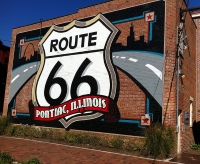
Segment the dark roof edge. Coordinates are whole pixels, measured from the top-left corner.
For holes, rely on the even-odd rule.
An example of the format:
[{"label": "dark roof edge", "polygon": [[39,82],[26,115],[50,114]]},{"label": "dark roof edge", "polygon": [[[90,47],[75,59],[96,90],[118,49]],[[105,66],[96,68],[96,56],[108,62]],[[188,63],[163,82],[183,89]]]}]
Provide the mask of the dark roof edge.
[{"label": "dark roof edge", "polygon": [[[193,22],[193,23],[197,29],[197,27],[196,24],[193,17],[192,18],[192,13],[188,11],[186,12],[189,12],[191,18]],[[188,6],[186,2],[186,0],[183,0],[184,4],[185,2],[186,8],[188,8]]]},{"label": "dark roof edge", "polygon": [[3,50],[10,51],[10,47],[4,45],[0,45],[0,50]]}]

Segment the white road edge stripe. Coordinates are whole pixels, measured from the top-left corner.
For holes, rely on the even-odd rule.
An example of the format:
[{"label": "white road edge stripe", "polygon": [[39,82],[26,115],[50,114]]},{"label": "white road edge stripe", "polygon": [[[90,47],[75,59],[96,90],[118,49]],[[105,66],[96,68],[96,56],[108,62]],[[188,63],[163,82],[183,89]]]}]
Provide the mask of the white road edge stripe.
[{"label": "white road edge stripe", "polygon": [[138,60],[137,59],[129,58],[130,61],[137,62]]},{"label": "white road edge stripe", "polygon": [[14,77],[11,82],[12,83],[21,75],[18,75]]},{"label": "white road edge stripe", "polygon": [[25,72],[29,69],[26,69],[22,72]]},{"label": "white road edge stripe", "polygon": [[152,70],[162,81],[162,72],[152,65],[150,64],[146,64],[145,66]]}]

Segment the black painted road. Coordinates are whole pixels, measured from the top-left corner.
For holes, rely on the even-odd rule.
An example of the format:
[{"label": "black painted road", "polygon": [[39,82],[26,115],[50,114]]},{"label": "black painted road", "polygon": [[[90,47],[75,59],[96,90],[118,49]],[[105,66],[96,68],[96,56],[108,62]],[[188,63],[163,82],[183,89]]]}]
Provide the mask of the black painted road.
[{"label": "black painted road", "polygon": [[[135,79],[152,95],[158,103],[162,106],[162,99],[163,77],[162,73],[163,67],[163,58],[162,54],[154,54],[146,52],[130,51],[131,52],[125,51],[123,52],[116,52],[112,53],[114,66],[115,65],[120,68],[125,72],[132,76]],[[39,66],[40,62],[34,62],[32,63],[26,64],[17,68],[13,70],[12,75],[12,77],[10,89],[9,102],[10,102],[19,90],[27,81],[32,75],[36,73]]]},{"label": "black painted road", "polygon": [[116,52],[112,54],[113,56],[113,61],[116,66],[120,68],[126,72],[139,82],[151,95],[162,107],[162,101],[163,81],[163,77],[162,73],[163,67],[163,59],[162,54],[153,54],[145,52],[140,51],[142,52],[131,51],[129,52],[126,51],[122,52]]},{"label": "black painted road", "polygon": [[40,62],[33,62],[31,63],[30,63],[23,65],[19,67],[18,67],[12,71],[12,78],[10,88],[9,102],[10,104],[10,102],[19,90],[27,81],[34,73],[36,73],[40,64]]}]

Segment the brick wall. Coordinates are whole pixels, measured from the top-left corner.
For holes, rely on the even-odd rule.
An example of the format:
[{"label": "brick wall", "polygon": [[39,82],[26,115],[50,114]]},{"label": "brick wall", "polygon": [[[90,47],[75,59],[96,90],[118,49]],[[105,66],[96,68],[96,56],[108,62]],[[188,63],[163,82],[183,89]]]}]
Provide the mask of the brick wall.
[{"label": "brick wall", "polygon": [[32,87],[35,76],[33,76],[20,91],[17,96],[16,101],[15,109],[20,113],[29,113],[29,102],[32,98],[30,93],[32,92]]},{"label": "brick wall", "polygon": [[175,72],[176,52],[176,33],[178,20],[177,15],[176,5],[176,1],[172,0],[173,1],[166,1],[166,10],[165,31],[165,50],[164,69],[164,75],[163,102],[163,120],[164,124],[168,124],[174,126],[175,126],[176,122],[176,76]]},{"label": "brick wall", "polygon": [[[197,108],[196,112],[197,112],[196,118],[197,122],[200,121],[200,99],[199,101],[200,93],[200,85],[199,87],[200,81],[200,74],[199,76],[200,68],[200,47],[199,49],[200,45],[200,17],[198,16],[199,17],[194,17],[194,20],[197,27],[196,36],[196,44],[197,50],[196,48],[197,53],[196,51],[197,55],[197,106],[196,110]],[[194,14],[199,14],[199,12],[197,12],[192,14],[196,15]]]},{"label": "brick wall", "polygon": [[[167,125],[176,126],[176,67],[176,59],[177,47],[176,43],[177,33],[177,27],[179,24],[180,19],[179,16],[180,8],[185,8],[185,3],[181,0],[166,0],[165,33],[164,61],[163,72],[164,77],[163,86],[163,101],[162,105],[163,109],[162,115],[163,123]],[[196,76],[196,69],[195,65],[196,60],[195,53],[196,46],[193,41],[196,35],[195,32],[195,25],[188,13],[186,16],[185,32],[188,37],[189,48],[184,52],[184,60],[182,60],[182,69],[186,76],[180,83],[180,103],[182,108],[181,121],[182,124],[183,120],[183,113],[189,110],[190,100],[190,96],[194,98],[193,107],[194,111],[193,116],[195,121],[196,99]],[[108,2],[97,5],[79,9],[77,13],[49,20],[42,22],[42,27],[48,27],[54,24],[60,24],[66,22],[70,22],[75,19],[80,19],[91,16],[95,16],[100,12],[105,13],[125,8],[132,6],[136,6],[152,2],[156,2],[152,0],[136,0],[132,1],[122,0],[114,0],[109,2]],[[141,109],[142,112],[145,108],[145,107],[139,105],[139,102],[144,102],[146,98],[139,88],[135,86],[135,84],[130,81],[126,80],[126,76],[118,70],[120,81],[121,93],[119,99],[120,100],[118,104],[124,118],[130,117],[122,111],[129,108],[130,112],[132,115],[131,117],[139,118],[138,116],[142,114],[134,113],[133,108]],[[13,44],[11,47],[11,56],[9,61],[7,81],[6,90],[5,102],[4,107],[4,115],[8,114],[7,113],[8,107],[9,91],[11,78],[11,75],[15,45]],[[192,130],[187,124],[186,128],[184,133],[181,132],[182,150],[188,149],[193,141]],[[33,24],[13,29],[12,38],[12,42],[15,43],[16,35],[23,32],[41,28],[40,27],[40,23]],[[140,94],[136,99],[140,101],[137,103],[129,103],[128,100],[132,98],[134,101],[134,93],[136,91]],[[122,35],[118,41],[126,45],[126,38]],[[117,26],[120,29],[125,29],[125,23]],[[124,105],[121,100],[123,100],[126,99],[126,108],[121,108],[125,106]],[[139,24],[142,22],[138,22],[135,28],[139,28]],[[35,41],[33,45],[37,45],[39,41]],[[144,32],[143,34],[146,40],[146,33]],[[136,34],[137,36],[142,34]],[[130,85],[127,87],[124,85]],[[136,36],[136,40],[138,39]]]},{"label": "brick wall", "polygon": [[181,65],[180,67],[182,71],[185,75],[185,78],[180,78],[180,95],[184,96],[180,96],[180,100],[179,101],[183,105],[179,107],[181,111],[180,118],[181,116],[181,121],[180,128],[184,128],[181,126],[185,126],[185,131],[181,130],[181,145],[182,151],[187,150],[194,142],[193,131],[192,127],[193,125],[190,126],[190,122],[189,124],[185,118],[185,114],[190,113],[190,109],[192,104],[193,112],[193,114],[189,116],[192,117],[192,124],[196,119],[196,43],[196,27],[194,22],[189,12],[185,13],[185,22],[186,22],[183,30],[185,36],[189,36],[187,38],[188,48],[183,52],[184,59],[181,59]]},{"label": "brick wall", "polygon": [[[179,25],[180,19],[179,15],[180,9],[186,7],[183,1],[166,1],[166,10],[167,16],[166,14],[165,41],[165,78],[164,86],[163,117],[164,123],[168,125],[173,125],[171,126],[176,127],[176,81],[177,71],[176,60],[177,46],[176,48],[177,26]],[[186,76],[185,80],[180,78],[179,108],[183,111],[180,115],[181,118],[180,125],[181,151],[188,149],[193,142],[194,144],[194,139],[192,131],[192,128],[189,127],[189,125],[185,125],[185,132],[182,131],[182,126],[184,122],[184,113],[189,111],[190,100],[190,96],[194,98],[193,107],[193,121],[195,120],[195,116],[196,102],[195,98],[196,96],[196,54],[196,45],[194,41],[196,36],[195,32],[196,28],[194,23],[189,13],[187,13],[186,16],[185,26],[184,31],[185,29],[185,35],[188,35],[188,49],[184,51],[184,58],[181,62],[181,67],[182,71]],[[176,10],[171,10],[171,6],[176,6]],[[177,137],[178,139],[178,132]]]},{"label": "brick wall", "polygon": [[[116,10],[125,8],[136,5],[144,4],[150,2],[154,2],[152,1],[144,1],[142,4],[141,1],[124,1],[126,0],[119,1],[115,0],[117,1],[113,1],[105,3],[100,4],[96,6],[91,6],[86,8],[80,9],[79,9],[78,13],[73,14],[50,20],[43,22],[42,23],[42,28],[50,26],[53,24],[58,24],[71,21],[75,19],[79,19],[90,16],[94,16],[100,12],[104,13],[109,12]],[[123,44],[127,44],[127,36],[130,31],[130,28],[131,22],[127,22],[129,23],[123,23],[115,26],[120,29],[118,30],[122,30],[122,33],[117,42],[121,42]],[[12,37],[15,42],[16,35],[19,33],[37,29],[39,29],[41,25],[38,23],[14,29]],[[148,28],[146,25],[146,29],[142,29],[141,33],[136,33],[135,36],[135,40],[139,40],[139,35],[144,35],[144,40],[147,41]],[[136,29],[140,28],[141,20],[136,21],[138,22],[134,22],[134,28]],[[9,93],[8,89],[10,85],[11,84],[7,83],[7,86],[5,102],[9,101],[8,100]],[[32,50],[33,52],[33,46],[29,44],[29,48],[27,48],[26,52],[31,54]],[[137,108],[142,108],[142,113],[145,114],[145,105],[141,106],[140,106],[138,101]],[[16,45],[12,45],[11,52],[12,56],[10,60],[11,61],[13,61],[13,57],[15,46]],[[122,100],[130,95],[127,91],[126,94],[119,95]],[[21,57],[22,57],[25,51],[25,47],[26,47],[28,43],[26,43],[22,46],[22,50]],[[39,40],[38,40],[30,42],[34,45],[34,47],[36,47],[39,42]],[[132,98],[133,100],[135,90],[133,88],[135,87],[131,86],[132,90],[133,91],[129,91],[133,94]],[[10,72],[12,68],[12,62],[9,62],[9,70]],[[7,112],[7,105],[5,105],[4,108],[4,114],[8,113]],[[132,106],[127,104],[127,106],[129,106],[131,112],[135,108]],[[145,102],[145,100],[144,95],[138,99],[143,99],[140,101]],[[8,78],[7,76],[9,82],[11,80],[10,73],[9,71]],[[141,114],[141,112],[139,112],[137,117],[135,118],[139,119],[139,114]],[[26,56],[27,61],[30,57],[31,56]],[[91,12],[85,12],[86,10]],[[127,87],[126,90],[130,90]],[[123,91],[120,92],[123,93]]]},{"label": "brick wall", "polygon": [[129,78],[124,74],[120,71],[118,69],[118,73],[120,78],[120,94],[118,100],[118,105],[122,120],[123,119],[133,119],[140,120],[141,115],[144,115],[146,108],[145,103],[146,105],[146,97],[142,90]]},{"label": "brick wall", "polygon": [[196,34],[196,54],[197,58],[196,61],[197,59],[196,66],[196,79],[197,77],[196,83],[197,81],[196,90],[197,91],[196,98],[196,121],[194,123],[193,128],[195,143],[198,144],[200,143],[200,130],[199,132],[200,126],[200,98],[199,100],[200,96],[200,73],[199,75],[200,69],[200,47],[199,49],[200,45],[200,11],[196,11],[192,13],[193,18],[197,27]]}]

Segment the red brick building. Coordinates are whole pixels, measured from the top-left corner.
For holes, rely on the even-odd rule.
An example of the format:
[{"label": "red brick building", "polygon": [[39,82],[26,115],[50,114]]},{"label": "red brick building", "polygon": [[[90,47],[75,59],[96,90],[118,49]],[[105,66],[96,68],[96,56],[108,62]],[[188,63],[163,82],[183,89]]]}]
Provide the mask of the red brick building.
[{"label": "red brick building", "polygon": [[200,135],[199,131],[200,117],[200,99],[199,101],[200,93],[199,86],[200,82],[200,78],[199,74],[200,70],[200,51],[199,46],[200,42],[199,38],[200,40],[200,12],[198,8],[197,10],[192,12],[192,17],[196,25],[197,30],[196,31],[196,47],[197,63],[196,67],[197,71],[197,76],[196,74],[197,82],[196,88],[197,94],[197,100],[196,104],[197,102],[196,114],[197,112],[196,117],[196,121],[193,128],[195,129],[195,142],[198,143],[200,142]]},{"label": "red brick building", "polygon": [[[199,47],[200,41],[199,43],[200,29],[199,31],[200,25],[200,16],[199,12],[200,13],[199,11],[194,11],[196,12],[192,12],[192,17],[197,27],[196,38],[196,47],[197,47],[196,51],[197,55],[197,71],[198,72],[200,71],[199,64],[200,51]],[[200,119],[200,114],[199,116],[200,112],[199,114],[200,110],[199,112],[200,106],[200,102],[198,98],[197,100],[197,111],[196,120],[199,121]],[[198,73],[197,72],[197,98],[198,97],[200,96],[199,93],[200,93],[199,86],[200,79],[198,78],[200,78]]]},{"label": "red brick building", "polygon": [[[77,13],[56,18],[13,29],[12,40],[16,44],[11,46],[11,54],[9,62],[4,109],[4,115],[11,113],[17,123],[26,123],[30,121],[42,125],[77,129],[131,135],[140,135],[141,129],[157,122],[174,127],[176,131],[177,147],[178,152],[186,150],[194,143],[194,139],[192,130],[193,122],[197,121],[197,107],[196,76],[197,72],[196,65],[197,61],[196,54],[196,25],[189,12],[183,12],[180,19],[180,9],[188,8],[183,0],[167,0],[163,1],[149,0],[128,1],[124,0],[114,0],[103,3],[79,9]],[[184,72],[185,78],[181,78]]]}]

